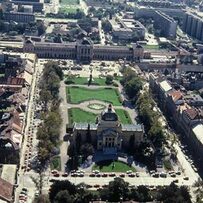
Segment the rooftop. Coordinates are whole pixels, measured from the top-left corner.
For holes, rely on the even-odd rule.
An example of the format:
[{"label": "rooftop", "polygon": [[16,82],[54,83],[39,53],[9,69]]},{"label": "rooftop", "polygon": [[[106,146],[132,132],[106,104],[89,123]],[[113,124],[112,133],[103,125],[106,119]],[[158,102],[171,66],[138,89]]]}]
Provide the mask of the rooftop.
[{"label": "rooftop", "polygon": [[160,87],[165,91],[163,92],[167,92],[172,89],[171,85],[165,80],[160,83]]},{"label": "rooftop", "polygon": [[0,199],[2,199],[10,202],[12,200],[13,186],[12,184],[6,181],[1,178],[0,179]]},{"label": "rooftop", "polygon": [[203,124],[199,124],[195,126],[192,130],[193,132],[197,138],[201,143],[203,146]]}]

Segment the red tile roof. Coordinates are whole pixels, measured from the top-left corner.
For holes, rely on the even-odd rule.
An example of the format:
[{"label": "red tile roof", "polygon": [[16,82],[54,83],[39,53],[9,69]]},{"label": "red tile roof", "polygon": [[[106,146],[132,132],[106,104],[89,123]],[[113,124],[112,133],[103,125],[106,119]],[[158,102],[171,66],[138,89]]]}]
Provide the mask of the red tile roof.
[{"label": "red tile roof", "polygon": [[172,98],[174,102],[182,98],[183,95],[182,94],[180,91],[174,91],[170,93],[170,95]]},{"label": "red tile roof", "polygon": [[189,117],[192,121],[193,120],[198,116],[198,110],[194,108],[189,108],[191,109],[186,109],[185,112]]},{"label": "red tile roof", "polygon": [[13,190],[13,185],[6,181],[1,178],[0,179],[0,199],[7,200],[5,201],[10,201],[12,200]]}]

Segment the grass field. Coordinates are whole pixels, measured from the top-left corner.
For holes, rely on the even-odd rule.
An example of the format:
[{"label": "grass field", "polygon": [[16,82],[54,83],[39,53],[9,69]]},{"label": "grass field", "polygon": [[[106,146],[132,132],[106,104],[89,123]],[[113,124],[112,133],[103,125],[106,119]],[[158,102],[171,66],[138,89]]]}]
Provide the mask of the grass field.
[{"label": "grass field", "polygon": [[116,112],[122,124],[132,124],[132,121],[127,111],[126,111],[122,109],[115,109]]},{"label": "grass field", "polygon": [[160,49],[159,46],[160,45],[143,45],[143,48],[148,49],[156,49],[156,50]]},{"label": "grass field", "polygon": [[68,7],[64,6],[66,7],[61,7],[59,10],[60,13],[76,13],[76,10],[79,8],[75,7]]},{"label": "grass field", "polygon": [[84,101],[93,100],[99,100],[111,103],[115,106],[120,106],[122,105],[120,95],[117,90],[117,89],[110,88],[106,88],[90,89],[78,87],[66,87],[66,89],[67,101],[71,103],[80,103]]},{"label": "grass field", "polygon": [[78,5],[79,4],[79,0],[61,0],[61,4],[68,5]]},{"label": "grass field", "polygon": [[[79,78],[74,78],[67,81],[71,83],[69,84],[73,83],[71,84],[86,85],[88,84],[88,78],[84,77],[77,77]],[[105,80],[106,82],[105,78],[93,78],[93,80],[92,84],[95,85],[104,86],[106,85]]]},{"label": "grass field", "polygon": [[136,172],[136,169],[130,166],[129,166],[126,164],[119,161],[114,161],[114,163],[113,165],[113,161],[103,161],[99,162],[93,166],[92,170],[98,170],[102,172],[125,172],[129,170],[133,170],[131,171]]},{"label": "grass field", "polygon": [[[97,115],[93,113],[85,111],[79,108],[70,108],[72,109],[68,109],[68,111],[69,123],[72,124],[75,122],[82,122],[95,123]],[[122,124],[131,124],[132,122],[130,117],[126,118],[125,114],[126,116],[129,113],[124,110],[117,109],[115,110],[119,117]]]},{"label": "grass field", "polygon": [[97,115],[90,112],[85,111],[79,108],[70,108],[72,109],[68,109],[68,111],[69,123],[72,124],[74,122],[82,122],[91,123],[95,123],[96,119],[96,117]]}]

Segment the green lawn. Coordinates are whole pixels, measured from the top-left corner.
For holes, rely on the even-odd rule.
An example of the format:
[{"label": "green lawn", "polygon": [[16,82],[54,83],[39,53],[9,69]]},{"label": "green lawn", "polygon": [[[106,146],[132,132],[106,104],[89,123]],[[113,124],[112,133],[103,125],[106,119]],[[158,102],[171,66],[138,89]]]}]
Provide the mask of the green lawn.
[{"label": "green lawn", "polygon": [[60,13],[76,13],[76,10],[79,8],[75,7],[68,7],[64,6],[66,7],[61,7],[59,10]]},{"label": "green lawn", "polygon": [[133,170],[131,171],[136,172],[136,169],[130,166],[129,166],[126,164],[119,161],[114,161],[114,168],[113,165],[113,161],[103,161],[99,162],[93,166],[92,170],[98,170],[102,172],[125,172],[129,170]]},{"label": "green lawn", "polygon": [[143,45],[143,48],[148,49],[156,49],[156,50],[160,49],[159,46],[160,45]]},{"label": "green lawn", "polygon": [[[79,108],[70,108],[72,109],[68,109],[68,111],[69,123],[72,124],[75,122],[82,122],[95,123],[97,115],[93,113],[85,111]],[[118,115],[120,120],[122,124],[132,124],[131,118],[130,117],[126,118],[126,115],[128,115],[128,112],[124,110],[120,109],[117,109],[115,110]]]},{"label": "green lawn", "polygon": [[[78,78],[68,79],[67,78],[67,82],[69,82],[71,84],[86,85],[88,84],[88,78],[84,77],[76,77]],[[106,82],[105,78],[93,78],[93,80],[92,84],[95,85],[104,86],[106,85],[105,80]]]},{"label": "green lawn", "polygon": [[68,5],[78,5],[80,1],[78,0],[61,0],[61,4]]},{"label": "green lawn", "polygon": [[57,157],[53,157],[51,161],[50,166],[51,170],[54,170],[55,169],[59,171],[61,170],[61,160],[59,156],[55,156]]},{"label": "green lawn", "polygon": [[121,106],[121,100],[120,95],[117,89],[109,88],[104,88],[92,89],[77,87],[66,87],[66,89],[67,101],[71,103],[80,103],[84,101],[93,100],[99,100],[111,103],[115,106]]},{"label": "green lawn", "polygon": [[80,122],[95,123],[96,119],[96,117],[97,115],[90,112],[85,111],[79,108],[70,108],[72,109],[68,109],[68,111],[69,123],[72,124],[74,122]]},{"label": "green lawn", "polygon": [[132,124],[132,121],[130,117],[128,112],[122,109],[115,109],[116,112],[119,117],[120,120],[122,124]]}]

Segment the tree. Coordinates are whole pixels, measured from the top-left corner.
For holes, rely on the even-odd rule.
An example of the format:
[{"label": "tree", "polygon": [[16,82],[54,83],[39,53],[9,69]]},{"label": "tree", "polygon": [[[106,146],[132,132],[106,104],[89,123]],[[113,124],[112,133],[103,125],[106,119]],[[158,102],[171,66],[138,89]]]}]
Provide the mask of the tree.
[{"label": "tree", "polygon": [[129,149],[132,153],[134,151],[135,141],[135,134],[134,134],[130,136],[129,143]]},{"label": "tree", "polygon": [[129,98],[131,99],[135,97],[142,88],[142,81],[139,79],[141,78],[135,77],[134,78],[130,80],[127,82],[126,83],[124,86],[125,91]]},{"label": "tree", "polygon": [[58,192],[54,199],[54,203],[73,203],[74,201],[73,197],[71,196],[67,190],[61,190],[63,191]]},{"label": "tree", "polygon": [[40,99],[44,104],[44,108],[46,112],[48,109],[48,105],[47,107],[48,103],[49,102],[52,100],[52,96],[50,92],[51,91],[45,90],[47,89],[42,89],[40,92]]},{"label": "tree", "polygon": [[44,181],[43,183],[44,179],[44,175],[41,171],[39,174],[39,176],[40,177],[36,178],[33,176],[31,176],[31,178],[36,187],[39,192],[40,196],[42,193],[42,192]]},{"label": "tree", "polygon": [[125,182],[123,179],[119,178],[115,178],[114,181],[109,182],[108,188],[101,191],[101,195],[102,199],[108,199],[108,201],[113,202],[119,202],[121,197],[122,198],[124,199],[122,200],[126,200],[128,198],[129,192],[129,188],[128,190],[129,183]]},{"label": "tree", "polygon": [[111,23],[107,20],[103,21],[102,22],[102,27],[104,31],[104,32],[108,33],[108,32],[112,31],[112,27]]},{"label": "tree", "polygon": [[105,83],[108,85],[112,84],[113,82],[113,76],[112,75],[108,75],[107,74]]},{"label": "tree", "polygon": [[64,191],[64,190],[68,191],[68,193],[74,196],[77,192],[77,190],[76,186],[67,180],[63,181],[55,181],[51,186],[49,194],[49,198],[50,200],[54,200],[56,196],[60,191]]},{"label": "tree", "polygon": [[86,136],[87,140],[86,138],[87,143],[91,143],[92,139],[91,141],[91,133],[90,124],[88,122],[87,132]]},{"label": "tree", "polygon": [[83,145],[82,145],[80,149],[80,152],[83,157],[84,155],[84,159],[86,159],[89,155],[93,155],[94,153],[94,148],[91,144],[87,143]]},{"label": "tree", "polygon": [[88,85],[89,87],[92,83],[92,74],[90,74],[90,76],[88,80]]},{"label": "tree", "polygon": [[39,197],[35,198],[36,199],[32,202],[35,203],[51,203],[48,196],[46,195],[40,195]]}]

